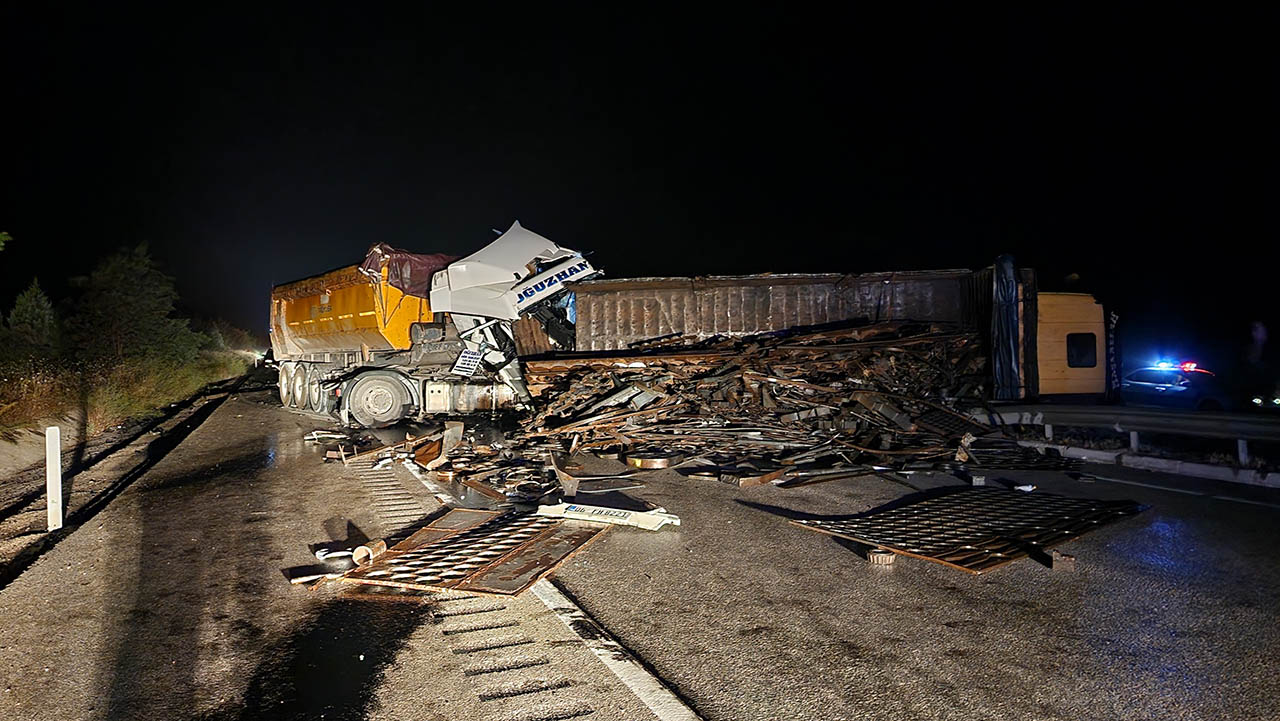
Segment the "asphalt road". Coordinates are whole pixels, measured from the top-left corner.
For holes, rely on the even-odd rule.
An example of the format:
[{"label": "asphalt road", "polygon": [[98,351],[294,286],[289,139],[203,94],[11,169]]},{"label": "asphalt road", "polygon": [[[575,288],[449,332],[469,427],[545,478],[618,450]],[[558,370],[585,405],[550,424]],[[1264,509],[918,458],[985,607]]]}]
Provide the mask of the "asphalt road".
[{"label": "asphalt road", "polygon": [[[287,583],[284,572],[318,564],[310,545],[391,536],[399,527],[377,511],[382,479],[321,461],[321,450],[302,441],[317,422],[277,407],[269,390],[232,396],[180,445],[84,525],[66,537],[0,592],[0,719],[200,719],[206,721],[301,719],[388,719],[546,721],[569,718],[652,720],[645,706],[604,666],[574,633],[530,593],[515,599],[442,599],[429,603],[352,597],[332,583],[314,591]],[[433,511],[431,495],[407,473],[391,473],[424,510]]]},{"label": "asphalt road", "polygon": [[[899,557],[891,567],[873,567],[848,543],[788,524],[790,517],[857,513],[894,500],[911,491],[876,477],[797,488],[736,488],[665,471],[646,473],[647,487],[627,494],[679,514],[683,525],[656,532],[615,528],[558,570],[555,582],[706,719],[1280,719],[1280,566],[1272,557],[1280,506],[1278,493],[1107,468],[1091,468],[1106,479],[1084,482],[1046,473],[990,474],[987,481],[1032,482],[1040,493],[1136,500],[1151,508],[1061,547],[1077,558],[1075,571],[1053,570],[1026,558],[978,577],[922,560]],[[234,396],[164,460],[0,592],[0,719],[183,718],[648,719],[652,715],[530,593],[490,609],[491,599],[411,603],[354,599],[327,587],[312,592],[286,583],[281,570],[315,563],[307,544],[395,532],[377,512],[368,481],[321,459],[301,438],[316,423],[273,406],[268,392]],[[514,660],[540,661],[506,680],[495,670]],[[470,651],[500,637],[524,639],[510,649]],[[949,476],[911,477],[923,489],[959,482]],[[468,640],[468,629],[488,625],[495,635]],[[431,494],[400,477],[429,509]],[[482,612],[497,621],[478,625],[464,620]],[[587,470],[616,467],[592,458]]]},{"label": "asphalt road", "polygon": [[[889,567],[871,566],[847,542],[793,526],[788,518],[857,513],[897,499],[911,490],[876,477],[786,490],[767,486],[745,489],[684,479],[670,471],[652,475],[648,488],[633,493],[682,516],[679,532],[651,534],[627,530],[610,535],[558,572],[558,582],[625,645],[643,657],[708,719],[1280,719],[1280,566],[1273,555],[1280,526],[1280,496],[1273,489],[1245,488],[1094,466],[1092,472],[1117,480],[1080,482],[1056,473],[1007,472],[986,477],[1036,485],[1036,493],[1138,501],[1152,507],[1059,548],[1077,558],[1075,571],[1053,570],[1027,558],[978,576],[919,559],[900,557]],[[923,489],[958,482],[948,476],[911,477]],[[1166,482],[1174,491],[1148,487]]]}]

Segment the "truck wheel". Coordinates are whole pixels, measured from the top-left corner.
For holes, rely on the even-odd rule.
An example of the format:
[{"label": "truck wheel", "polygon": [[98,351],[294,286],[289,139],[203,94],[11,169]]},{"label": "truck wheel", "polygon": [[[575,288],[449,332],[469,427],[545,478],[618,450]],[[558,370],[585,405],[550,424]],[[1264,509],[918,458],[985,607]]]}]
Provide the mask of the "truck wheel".
[{"label": "truck wheel", "polygon": [[292,375],[292,406],[303,411],[309,407],[308,379],[310,364],[300,363],[296,367]]},{"label": "truck wheel", "polygon": [[286,362],[280,365],[278,371],[278,376],[279,394],[282,405],[289,408],[292,404],[293,396],[293,363]]},{"label": "truck wheel", "polygon": [[367,374],[357,379],[347,392],[347,401],[352,417],[363,426],[370,427],[387,425],[404,417],[406,407],[410,401],[408,390],[395,378],[385,374]]},{"label": "truck wheel", "polygon": [[307,388],[309,397],[309,404],[312,410],[319,412],[327,412],[321,379],[323,374],[319,369],[313,367],[308,376]]}]

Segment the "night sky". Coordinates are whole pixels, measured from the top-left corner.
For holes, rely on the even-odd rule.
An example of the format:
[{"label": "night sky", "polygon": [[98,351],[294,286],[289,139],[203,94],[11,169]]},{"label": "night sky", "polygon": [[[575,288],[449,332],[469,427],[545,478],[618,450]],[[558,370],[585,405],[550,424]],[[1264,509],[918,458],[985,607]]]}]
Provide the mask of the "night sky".
[{"label": "night sky", "polygon": [[970,8],[921,10],[895,17],[821,14],[733,5],[715,14],[639,6],[551,16],[542,11],[514,15],[489,4],[473,17],[451,17],[432,6],[400,14],[378,14],[353,6],[254,7],[126,16],[116,7],[39,16],[3,10],[4,180],[0,227],[16,239],[0,256],[0,308],[37,275],[55,298],[67,293],[66,281],[116,247],[145,241],[179,284],[188,312],[219,316],[263,334],[270,286],[358,261],[375,241],[422,252],[471,253],[515,220],[563,245],[593,253],[592,262],[613,277],[780,271],[869,271],[986,266],[1002,251],[1039,271],[1042,288],[1061,289],[1069,272],[1123,316],[1129,336],[1184,352],[1245,341],[1247,320],[1276,318],[1275,121],[1274,15],[1245,16],[1210,7],[978,14]]}]

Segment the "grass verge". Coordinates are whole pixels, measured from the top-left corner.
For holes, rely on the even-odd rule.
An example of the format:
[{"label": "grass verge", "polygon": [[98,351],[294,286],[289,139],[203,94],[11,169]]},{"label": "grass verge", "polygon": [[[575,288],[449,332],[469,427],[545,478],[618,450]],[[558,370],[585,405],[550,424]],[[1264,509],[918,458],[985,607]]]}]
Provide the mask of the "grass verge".
[{"label": "grass verge", "polygon": [[21,429],[37,425],[43,421],[86,413],[90,434],[130,420],[147,417],[166,405],[187,398],[207,384],[242,374],[249,366],[248,355],[229,351],[203,351],[190,363],[153,360],[131,361],[108,367],[89,368],[32,359],[0,368],[0,440],[7,439]]}]

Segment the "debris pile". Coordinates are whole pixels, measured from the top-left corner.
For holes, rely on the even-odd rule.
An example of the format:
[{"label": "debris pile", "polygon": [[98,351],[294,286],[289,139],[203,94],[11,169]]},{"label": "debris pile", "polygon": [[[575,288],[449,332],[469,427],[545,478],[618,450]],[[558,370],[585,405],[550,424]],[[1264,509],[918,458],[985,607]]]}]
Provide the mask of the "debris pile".
[{"label": "debris pile", "polygon": [[770,334],[743,339],[715,339],[694,345],[673,346],[668,338],[657,348],[641,348],[628,355],[577,354],[526,361],[526,377],[541,402],[539,410],[503,442],[461,448],[438,467],[452,479],[472,485],[484,482],[513,500],[534,500],[557,487],[557,469],[547,467],[547,457],[584,450],[623,459],[640,469],[680,466],[686,475],[713,478],[738,485],[825,480],[884,470],[962,470],[968,468],[1063,468],[1067,461],[1023,448],[953,409],[958,402],[979,400],[986,378],[979,337],[935,326],[880,324]]},{"label": "debris pile", "polygon": [[[478,491],[487,510],[455,506],[392,548],[364,549],[357,565],[339,576],[346,583],[421,592],[443,588],[505,594],[519,593],[613,524],[652,530],[681,525],[679,517],[644,501],[636,509],[578,503],[579,495],[642,487],[633,475],[644,469],[675,468],[684,475],[744,486],[772,483],[786,488],[874,474],[908,485],[894,473],[1020,468],[1066,469],[1070,461],[1024,448],[955,409],[981,401],[987,377],[980,337],[939,326],[885,323],[781,332],[741,339],[717,339],[691,344],[676,338],[662,338],[626,353],[547,356],[526,361],[525,372],[538,408],[504,436],[481,424],[446,423],[442,429],[373,448],[337,449],[337,460],[380,464],[400,461],[426,473],[424,482]],[[926,525],[889,513],[797,522],[806,528],[980,573],[1027,551],[1006,533],[989,538],[988,527],[1027,508],[1051,515],[1062,510],[1053,499],[977,487],[976,493],[929,500],[920,509],[937,509],[936,526],[972,516],[973,522],[934,545],[921,545],[938,535]],[[1052,544],[1082,533],[1085,526],[1131,512],[1129,508],[1070,506],[1074,514],[1035,540]],[[626,461],[630,468],[616,475],[584,475],[571,457],[583,451]],[[894,555],[877,551],[873,563],[888,564]],[[318,433],[310,441],[336,440]],[[982,511],[987,500],[999,509]]]}]

